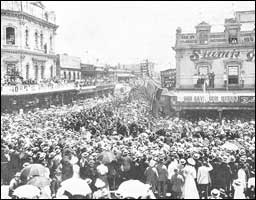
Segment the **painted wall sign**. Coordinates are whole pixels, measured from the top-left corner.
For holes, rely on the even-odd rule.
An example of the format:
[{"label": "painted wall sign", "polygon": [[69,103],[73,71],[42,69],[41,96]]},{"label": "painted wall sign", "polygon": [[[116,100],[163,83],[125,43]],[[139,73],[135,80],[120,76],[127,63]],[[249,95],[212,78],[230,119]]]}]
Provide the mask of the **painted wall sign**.
[{"label": "painted wall sign", "polygon": [[255,103],[255,97],[253,96],[221,96],[217,95],[215,96],[203,95],[199,95],[197,96],[179,96],[177,99],[178,102],[189,103],[236,103],[247,104],[251,104]]},{"label": "painted wall sign", "polygon": [[211,59],[209,60],[224,58],[238,58],[240,55],[240,51],[233,49],[232,51],[228,50],[211,51],[207,50],[206,51],[198,50],[194,50],[190,58],[192,61],[196,61],[202,59]]},{"label": "painted wall sign", "polygon": [[[199,50],[194,50],[191,56],[190,55],[190,60],[192,61],[196,61],[202,59],[206,59],[211,60],[223,58],[239,58],[241,53],[241,52],[235,49],[231,50],[223,50],[213,51],[205,50],[207,51]],[[248,52],[246,56],[247,58],[246,62],[247,61],[251,62],[255,60],[255,49],[253,49]]]}]

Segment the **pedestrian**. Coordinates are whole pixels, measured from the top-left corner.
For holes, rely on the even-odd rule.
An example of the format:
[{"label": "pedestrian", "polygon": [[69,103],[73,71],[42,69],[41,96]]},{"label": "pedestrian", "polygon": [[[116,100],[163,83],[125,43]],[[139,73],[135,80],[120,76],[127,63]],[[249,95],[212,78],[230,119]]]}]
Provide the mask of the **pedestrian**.
[{"label": "pedestrian", "polygon": [[182,197],[183,189],[185,180],[184,179],[183,175],[179,173],[179,171],[177,167],[175,170],[174,168],[174,174],[172,176],[170,180],[171,186],[172,184],[171,191],[171,195],[172,193],[171,197],[174,199],[181,199]]}]

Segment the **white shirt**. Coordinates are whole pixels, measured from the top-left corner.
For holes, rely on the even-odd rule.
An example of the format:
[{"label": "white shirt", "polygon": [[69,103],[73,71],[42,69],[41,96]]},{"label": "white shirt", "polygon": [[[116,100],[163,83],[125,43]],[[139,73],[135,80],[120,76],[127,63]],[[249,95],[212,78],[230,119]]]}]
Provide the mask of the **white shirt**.
[{"label": "white shirt", "polygon": [[108,173],[108,168],[103,164],[99,164],[101,165],[97,166],[97,171],[100,175],[104,175]]},{"label": "white shirt", "polygon": [[178,161],[175,159],[169,164],[168,169],[168,179],[170,180],[174,174],[174,169],[177,168],[178,168]]},{"label": "white shirt", "polygon": [[252,177],[248,179],[248,188],[250,188],[252,186],[256,187],[255,186],[255,177]]},{"label": "white shirt", "polygon": [[210,183],[209,172],[213,169],[211,165],[209,163],[209,167],[203,166],[202,166],[198,168],[197,179],[198,184],[208,184]]}]

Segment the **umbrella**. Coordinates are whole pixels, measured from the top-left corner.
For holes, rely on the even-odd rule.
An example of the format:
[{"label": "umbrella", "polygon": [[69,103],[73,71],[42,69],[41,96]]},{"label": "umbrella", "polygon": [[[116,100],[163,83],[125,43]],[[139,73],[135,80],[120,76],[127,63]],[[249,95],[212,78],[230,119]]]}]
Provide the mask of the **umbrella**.
[{"label": "umbrella", "polygon": [[106,152],[102,152],[101,155],[100,153],[97,159],[101,161],[105,164],[110,163],[115,160],[116,160],[116,157],[113,152],[108,151],[104,151]]},{"label": "umbrella", "polygon": [[26,167],[21,171],[21,175],[20,177],[22,181],[27,181],[29,177],[38,176],[47,176],[48,173],[47,168],[46,169],[43,165],[39,164],[32,164]]},{"label": "umbrella", "polygon": [[13,195],[18,197],[21,198],[32,199],[36,197],[36,196],[40,196],[40,191],[37,187],[30,185],[23,185],[21,186],[14,190],[14,191]]},{"label": "umbrella", "polygon": [[130,180],[126,181],[121,184],[116,192],[117,196],[121,196],[120,195],[124,198],[131,197],[137,199],[140,197],[144,197],[149,195],[149,185],[143,183],[137,180]]},{"label": "umbrella", "polygon": [[66,180],[61,183],[62,189],[64,191],[66,191],[72,194],[73,195],[78,195],[87,196],[87,195],[92,193],[91,189],[88,184],[87,181],[80,178],[71,178]]},{"label": "umbrella", "polygon": [[232,143],[228,142],[224,143],[221,147],[221,148],[233,151],[235,151],[239,149],[238,146]]},{"label": "umbrella", "polygon": [[38,176],[33,178],[30,180],[29,180],[27,184],[30,185],[37,186],[35,187],[42,188],[46,186],[49,186],[50,184],[50,179],[46,177]]}]

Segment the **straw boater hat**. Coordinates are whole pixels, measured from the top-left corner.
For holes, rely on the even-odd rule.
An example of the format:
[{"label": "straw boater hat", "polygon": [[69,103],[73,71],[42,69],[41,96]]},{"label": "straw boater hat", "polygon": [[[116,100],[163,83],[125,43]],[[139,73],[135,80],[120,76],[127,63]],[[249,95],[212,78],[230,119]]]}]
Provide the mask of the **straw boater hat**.
[{"label": "straw boater hat", "polygon": [[188,158],[187,161],[187,163],[194,166],[196,164],[194,159],[192,158]]},{"label": "straw boater hat", "polygon": [[220,195],[220,191],[218,189],[214,189],[211,191],[211,195],[215,197],[219,197]]}]

